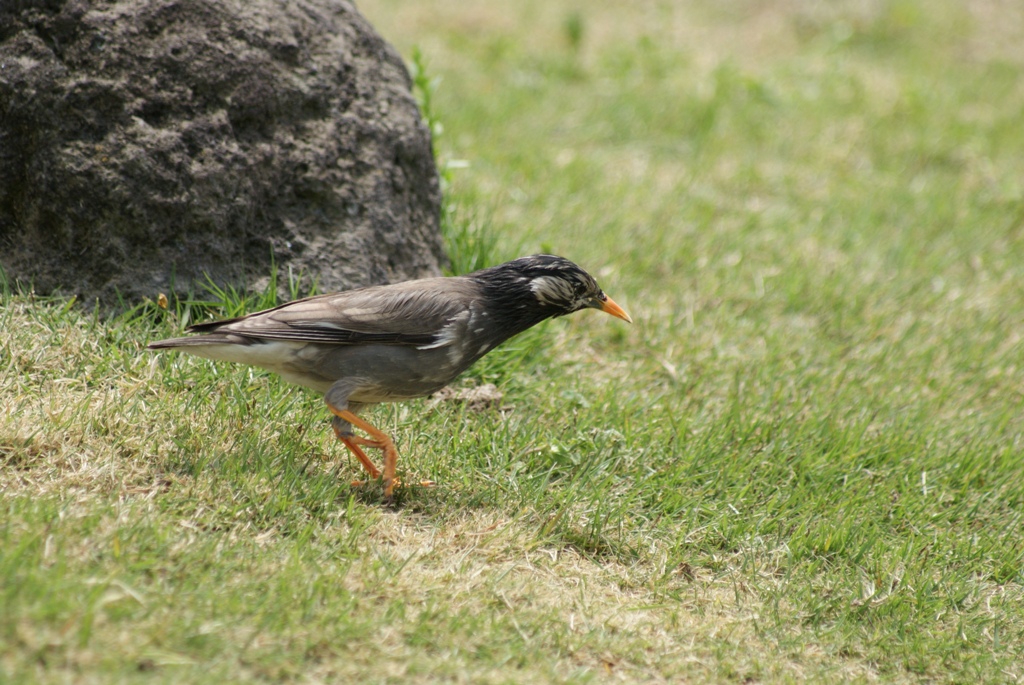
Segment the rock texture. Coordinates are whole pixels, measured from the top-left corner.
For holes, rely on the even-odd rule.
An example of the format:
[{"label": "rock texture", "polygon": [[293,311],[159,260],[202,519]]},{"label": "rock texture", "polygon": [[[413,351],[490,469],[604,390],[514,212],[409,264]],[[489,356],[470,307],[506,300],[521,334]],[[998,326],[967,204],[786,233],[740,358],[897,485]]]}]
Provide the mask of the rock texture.
[{"label": "rock texture", "polygon": [[172,289],[183,293],[208,273],[216,282],[250,286],[269,276],[271,260],[318,279],[322,291],[437,274],[444,259],[439,232],[440,191],[428,133],[410,92],[410,78],[401,60],[348,1],[339,0],[16,0],[0,2],[0,262],[9,277],[32,282],[38,292],[59,291],[114,305],[118,292],[128,304]]}]

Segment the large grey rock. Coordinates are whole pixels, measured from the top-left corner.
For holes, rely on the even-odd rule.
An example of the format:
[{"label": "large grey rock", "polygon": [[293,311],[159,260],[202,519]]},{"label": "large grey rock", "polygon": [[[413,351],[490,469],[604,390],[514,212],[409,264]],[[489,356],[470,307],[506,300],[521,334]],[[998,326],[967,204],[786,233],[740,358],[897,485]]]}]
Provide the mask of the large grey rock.
[{"label": "large grey rock", "polygon": [[33,282],[38,292],[56,290],[114,304],[117,291],[129,302],[173,288],[182,293],[207,273],[217,282],[251,286],[269,274],[271,259],[317,278],[323,290],[437,274],[444,257],[439,234],[440,191],[427,130],[410,93],[410,79],[401,59],[349,2],[335,0],[1,0],[0,5],[0,263],[10,277]]}]

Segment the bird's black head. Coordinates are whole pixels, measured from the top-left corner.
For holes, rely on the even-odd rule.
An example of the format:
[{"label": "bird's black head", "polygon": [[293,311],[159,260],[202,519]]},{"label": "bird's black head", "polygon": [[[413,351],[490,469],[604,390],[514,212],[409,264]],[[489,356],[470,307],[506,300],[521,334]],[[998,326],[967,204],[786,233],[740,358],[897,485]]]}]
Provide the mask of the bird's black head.
[{"label": "bird's black head", "polygon": [[569,314],[585,308],[596,308],[628,321],[629,317],[622,309],[606,296],[592,276],[574,263],[562,257],[543,254],[519,258],[495,267],[476,272],[470,276],[483,284],[491,299],[517,316],[535,319],[530,325],[544,319]]}]

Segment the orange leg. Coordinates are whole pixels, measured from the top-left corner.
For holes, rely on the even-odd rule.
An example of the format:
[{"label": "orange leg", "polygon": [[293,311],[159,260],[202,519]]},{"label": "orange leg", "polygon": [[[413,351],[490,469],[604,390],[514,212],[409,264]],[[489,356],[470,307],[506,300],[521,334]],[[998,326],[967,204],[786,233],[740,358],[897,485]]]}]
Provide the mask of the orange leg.
[{"label": "orange leg", "polygon": [[380,473],[365,454],[357,445],[362,445],[383,449],[384,467],[383,474],[385,485],[384,497],[391,498],[396,481],[396,473],[398,452],[389,436],[348,410],[340,410],[328,404],[328,407],[333,414],[369,435],[372,439],[368,440],[354,436],[345,436],[338,434],[343,443],[353,452],[373,478],[379,477]]},{"label": "orange leg", "polygon": [[356,436],[342,434],[332,422],[337,437],[357,458],[361,463],[372,479],[380,478],[380,472],[365,453],[359,446],[361,444],[366,444],[371,441],[364,441]]}]

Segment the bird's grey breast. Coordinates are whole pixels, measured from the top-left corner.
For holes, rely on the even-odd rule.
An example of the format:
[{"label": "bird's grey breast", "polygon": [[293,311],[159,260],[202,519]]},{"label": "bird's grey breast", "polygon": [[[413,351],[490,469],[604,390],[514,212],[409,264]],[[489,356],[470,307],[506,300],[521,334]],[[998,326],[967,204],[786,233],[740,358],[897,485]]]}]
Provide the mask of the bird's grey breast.
[{"label": "bird's grey breast", "polygon": [[318,367],[324,376],[347,380],[353,388],[352,400],[364,403],[386,402],[425,396],[437,391],[452,381],[460,371],[452,365],[448,348],[438,348],[420,350],[411,346],[371,345],[348,347],[338,347],[325,353]]}]

